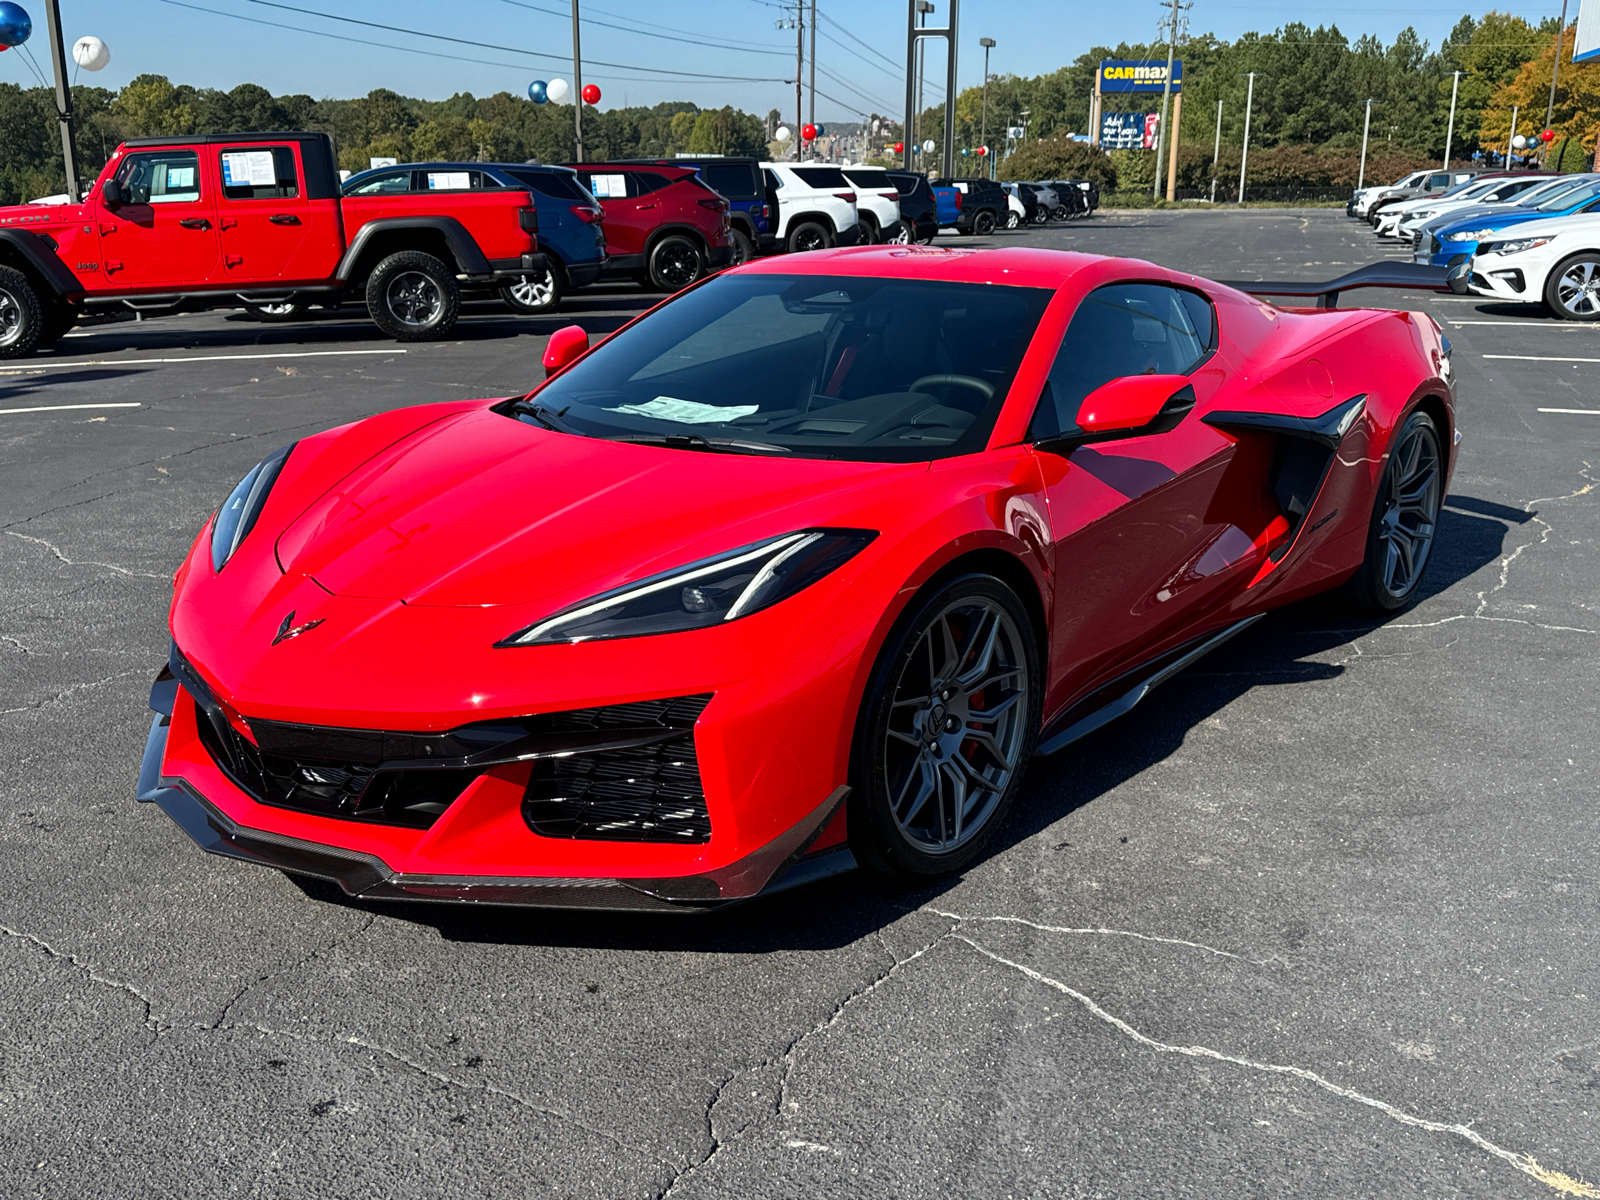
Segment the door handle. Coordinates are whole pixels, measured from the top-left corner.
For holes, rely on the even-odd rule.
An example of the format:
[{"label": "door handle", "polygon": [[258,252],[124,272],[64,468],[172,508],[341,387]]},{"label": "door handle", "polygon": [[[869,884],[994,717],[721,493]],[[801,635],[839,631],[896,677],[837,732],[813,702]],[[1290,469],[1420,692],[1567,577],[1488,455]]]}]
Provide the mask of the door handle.
[{"label": "door handle", "polygon": [[231,268],[242,264],[244,260],[243,256],[230,254],[224,256],[225,260],[225,266]]},{"label": "door handle", "polygon": [[640,211],[654,209],[657,207],[656,203],[652,203],[636,205],[636,210]]},{"label": "door handle", "polygon": [[301,224],[300,218],[292,214],[277,214],[270,217],[269,220],[272,224],[288,226]]},{"label": "door handle", "polygon": [[226,230],[234,227],[238,224],[235,219],[224,217],[219,219],[219,229]]},{"label": "door handle", "polygon": [[184,218],[178,222],[182,227],[190,229],[201,230],[210,229],[211,225],[210,221],[204,218]]}]

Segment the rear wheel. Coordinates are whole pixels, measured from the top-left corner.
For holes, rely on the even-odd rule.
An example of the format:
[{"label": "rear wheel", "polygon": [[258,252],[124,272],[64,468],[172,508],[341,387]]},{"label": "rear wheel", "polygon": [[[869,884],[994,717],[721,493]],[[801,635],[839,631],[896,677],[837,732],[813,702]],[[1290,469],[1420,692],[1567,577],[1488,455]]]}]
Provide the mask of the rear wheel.
[{"label": "rear wheel", "polygon": [[1378,489],[1370,523],[1365,559],[1346,587],[1350,596],[1360,607],[1373,612],[1393,612],[1414,602],[1429,558],[1443,496],[1444,464],[1440,434],[1430,415],[1419,411],[1409,416],[1394,440]]},{"label": "rear wheel", "polygon": [[376,266],[369,277],[366,290],[367,307],[373,321],[382,331],[399,341],[418,341],[433,340],[446,336],[459,317],[460,291],[453,274],[444,262],[432,255],[416,251],[403,251],[389,255]]},{"label": "rear wheel", "polygon": [[913,222],[909,219],[905,219],[901,223],[898,231],[891,240],[891,244],[904,245],[914,244],[918,239]]},{"label": "rear wheel", "polygon": [[1042,204],[1036,208],[1033,219],[1033,223],[1037,225],[1044,225],[1049,219],[1049,213]]},{"label": "rear wheel", "polygon": [[993,233],[997,225],[997,220],[994,212],[984,208],[975,215],[973,225],[973,232],[979,236],[987,236]]},{"label": "rear wheel", "polygon": [[732,250],[730,265],[738,265],[749,261],[755,256],[755,245],[749,235],[737,226],[730,231],[730,239]]},{"label": "rear wheel", "polygon": [[1023,216],[1014,210],[1008,210],[1006,225],[1006,229],[1016,229],[1025,223]]},{"label": "rear wheel", "polygon": [[26,276],[11,267],[0,267],[0,359],[18,358],[30,353],[39,345],[44,323],[44,311],[39,296]]},{"label": "rear wheel", "polygon": [[1554,316],[1564,320],[1585,321],[1600,320],[1600,256],[1592,252],[1584,252],[1570,257],[1558,263],[1548,276],[1544,291],[1544,302]]},{"label": "rear wheel", "polygon": [[662,292],[675,292],[696,282],[706,273],[706,258],[697,243],[685,235],[670,235],[657,242],[649,256],[648,274],[652,287]]},{"label": "rear wheel", "polygon": [[882,651],[866,693],[855,736],[848,821],[852,851],[863,866],[900,879],[934,876],[960,869],[980,854],[1014,800],[1037,737],[1040,703],[1040,663],[1032,624],[1020,600],[1007,586],[991,576],[974,574],[959,577],[918,599]]},{"label": "rear wheel", "polygon": [[500,288],[499,293],[504,303],[514,312],[525,315],[540,315],[554,311],[559,305],[563,290],[559,268],[548,265],[543,271],[536,274],[521,275],[515,281]]},{"label": "rear wheel", "polygon": [[880,243],[883,239],[879,228],[871,218],[863,214],[860,219],[861,234],[859,244],[864,245],[871,245]]},{"label": "rear wheel", "polygon": [[789,253],[800,253],[829,248],[834,244],[832,231],[820,223],[813,221],[806,221],[797,225],[789,234],[787,245]]},{"label": "rear wheel", "polygon": [[255,320],[271,323],[291,322],[300,319],[306,310],[306,306],[296,302],[285,301],[269,303],[245,303],[246,313]]}]

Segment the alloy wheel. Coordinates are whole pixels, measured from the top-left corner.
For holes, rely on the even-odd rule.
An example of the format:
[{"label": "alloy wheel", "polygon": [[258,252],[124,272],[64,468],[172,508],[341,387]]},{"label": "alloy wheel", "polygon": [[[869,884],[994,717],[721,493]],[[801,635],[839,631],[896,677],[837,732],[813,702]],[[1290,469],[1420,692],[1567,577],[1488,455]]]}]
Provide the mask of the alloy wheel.
[{"label": "alloy wheel", "polygon": [[810,230],[803,230],[795,237],[795,248],[797,252],[808,252],[826,248],[826,240],[820,231]]},{"label": "alloy wheel", "polygon": [[534,278],[523,274],[508,289],[517,302],[527,308],[544,308],[552,302],[554,294],[553,280],[548,272]]},{"label": "alloy wheel", "polygon": [[1589,318],[1600,314],[1600,277],[1597,273],[1597,263],[1593,260],[1583,260],[1572,263],[1563,273],[1556,284],[1557,297],[1563,309],[1575,316]]},{"label": "alloy wheel", "polygon": [[0,289],[0,347],[8,346],[14,343],[21,337],[23,330],[23,308],[14,295],[4,289]]},{"label": "alloy wheel", "polygon": [[662,281],[678,290],[696,281],[699,275],[699,256],[695,248],[685,243],[675,243],[662,248],[657,257],[657,271]]},{"label": "alloy wheel", "polygon": [[438,318],[444,307],[444,299],[436,283],[425,274],[415,271],[403,271],[395,275],[386,288],[386,298],[389,309],[397,319],[405,324],[419,327],[428,325]]},{"label": "alloy wheel", "polygon": [[1030,680],[1022,637],[1009,613],[999,603],[979,597],[961,597],[940,611],[917,641],[903,667],[892,698],[882,758],[891,814],[903,837],[928,854],[949,854],[967,843],[985,828],[1021,765],[1027,734]]},{"label": "alloy wheel", "polygon": [[1380,518],[1378,536],[1383,549],[1381,584],[1391,597],[1402,600],[1415,588],[1425,567],[1434,537],[1441,498],[1442,473],[1438,439],[1430,424],[1418,425],[1393,453],[1383,514]]},{"label": "alloy wheel", "polygon": [[890,240],[890,244],[903,245],[913,244],[915,240],[914,230],[909,222],[903,222],[897,234]]}]

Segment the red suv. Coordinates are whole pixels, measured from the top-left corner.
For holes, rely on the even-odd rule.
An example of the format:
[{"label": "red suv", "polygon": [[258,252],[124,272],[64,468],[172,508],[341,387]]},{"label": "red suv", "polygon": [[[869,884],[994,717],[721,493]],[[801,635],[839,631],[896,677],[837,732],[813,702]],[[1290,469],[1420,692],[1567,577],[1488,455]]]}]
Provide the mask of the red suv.
[{"label": "red suv", "polygon": [[570,164],[604,209],[604,226],[607,243],[605,277],[631,277],[643,286],[674,292],[729,264],[732,253],[729,202],[702,181],[693,167],[607,163]]}]

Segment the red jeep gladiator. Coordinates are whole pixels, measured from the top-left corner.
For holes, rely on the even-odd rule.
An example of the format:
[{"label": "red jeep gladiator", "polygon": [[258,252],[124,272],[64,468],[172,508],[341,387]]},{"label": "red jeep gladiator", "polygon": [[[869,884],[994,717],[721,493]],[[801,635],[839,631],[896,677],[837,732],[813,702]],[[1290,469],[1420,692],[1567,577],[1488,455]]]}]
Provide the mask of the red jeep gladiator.
[{"label": "red jeep gladiator", "polygon": [[79,205],[0,207],[0,359],[20,357],[61,337],[86,309],[121,306],[143,312],[169,312],[241,305],[269,318],[294,312],[308,303],[331,305],[361,296],[377,326],[399,341],[443,338],[457,321],[462,285],[492,287],[547,268],[538,250],[536,208],[528,192],[455,190],[445,178],[434,192],[341,197],[332,141],[325,133],[214,134],[130,141],[119,147]]}]

